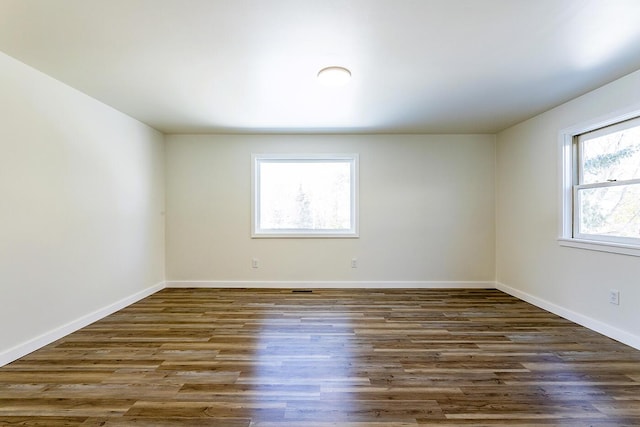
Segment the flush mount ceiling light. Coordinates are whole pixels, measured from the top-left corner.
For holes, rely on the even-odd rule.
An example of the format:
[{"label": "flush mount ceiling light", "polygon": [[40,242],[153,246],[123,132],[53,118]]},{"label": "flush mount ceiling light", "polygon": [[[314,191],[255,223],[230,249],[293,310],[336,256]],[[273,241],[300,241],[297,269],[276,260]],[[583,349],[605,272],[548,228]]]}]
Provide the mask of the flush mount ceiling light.
[{"label": "flush mount ceiling light", "polygon": [[317,75],[318,79],[323,85],[331,87],[336,87],[346,85],[349,81],[351,77],[351,72],[346,68],[338,66],[330,66],[320,70]]}]

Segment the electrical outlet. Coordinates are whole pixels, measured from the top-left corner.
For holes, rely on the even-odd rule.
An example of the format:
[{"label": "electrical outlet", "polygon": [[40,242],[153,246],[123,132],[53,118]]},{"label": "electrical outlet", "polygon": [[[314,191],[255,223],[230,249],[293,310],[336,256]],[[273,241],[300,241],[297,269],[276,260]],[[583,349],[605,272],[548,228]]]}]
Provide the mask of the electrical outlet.
[{"label": "electrical outlet", "polygon": [[619,305],[620,303],[620,292],[617,290],[611,289],[609,292],[609,302],[610,304]]},{"label": "electrical outlet", "polygon": [[251,267],[255,269],[259,268],[259,260],[257,258],[253,258],[251,262]]},{"label": "electrical outlet", "polygon": [[351,263],[351,268],[357,268],[358,266],[358,262],[357,258],[352,258]]}]

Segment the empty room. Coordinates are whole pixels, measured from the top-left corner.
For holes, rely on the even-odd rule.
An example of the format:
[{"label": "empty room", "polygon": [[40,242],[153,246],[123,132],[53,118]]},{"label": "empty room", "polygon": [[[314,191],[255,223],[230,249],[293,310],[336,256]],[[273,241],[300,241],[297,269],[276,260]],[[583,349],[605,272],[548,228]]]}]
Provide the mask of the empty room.
[{"label": "empty room", "polygon": [[408,427],[413,426],[640,426],[640,0],[0,0],[0,426]]}]

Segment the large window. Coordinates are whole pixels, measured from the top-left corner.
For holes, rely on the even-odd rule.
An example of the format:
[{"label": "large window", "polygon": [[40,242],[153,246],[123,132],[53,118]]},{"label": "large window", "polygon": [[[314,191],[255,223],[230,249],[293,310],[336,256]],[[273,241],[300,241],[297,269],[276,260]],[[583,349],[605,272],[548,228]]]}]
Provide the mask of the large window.
[{"label": "large window", "polygon": [[358,159],[357,154],[339,155],[261,155],[253,155],[252,216],[252,237],[358,237],[357,219]]},{"label": "large window", "polygon": [[565,135],[564,151],[565,157],[564,222],[563,239],[580,242],[630,249],[621,252],[634,255],[640,255],[640,236],[640,118],[636,117],[623,120],[573,134]]}]

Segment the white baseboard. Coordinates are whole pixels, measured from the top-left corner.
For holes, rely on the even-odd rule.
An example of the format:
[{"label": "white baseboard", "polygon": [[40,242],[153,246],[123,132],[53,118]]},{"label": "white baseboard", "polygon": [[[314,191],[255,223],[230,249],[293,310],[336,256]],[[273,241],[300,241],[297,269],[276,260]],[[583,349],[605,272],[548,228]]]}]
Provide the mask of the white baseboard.
[{"label": "white baseboard", "polygon": [[86,315],[18,345],[0,353],[0,367],[18,359],[59,339],[107,316],[144,298],[157,292],[165,287],[165,283],[161,282],[93,312]]},{"label": "white baseboard", "polygon": [[446,288],[461,289],[497,289],[595,331],[632,347],[640,350],[640,337],[579,313],[572,311],[540,298],[498,282],[488,281],[168,281],[157,284],[66,324],[0,353],[0,367],[20,358],[61,338],[163,289],[168,288],[283,288],[287,289],[312,288],[320,289],[325,288],[363,289],[367,288],[388,289],[442,289]]},{"label": "white baseboard", "polygon": [[499,282],[495,282],[495,288],[522,300],[590,329],[634,348],[640,350],[640,336],[635,335],[626,331],[617,328],[590,317],[573,311],[527,293],[523,292]]},{"label": "white baseboard", "polygon": [[394,289],[417,288],[449,288],[470,289],[495,288],[495,282],[491,281],[217,281],[166,281],[166,288],[274,288],[278,289],[321,288],[342,288],[346,289],[363,288]]}]

